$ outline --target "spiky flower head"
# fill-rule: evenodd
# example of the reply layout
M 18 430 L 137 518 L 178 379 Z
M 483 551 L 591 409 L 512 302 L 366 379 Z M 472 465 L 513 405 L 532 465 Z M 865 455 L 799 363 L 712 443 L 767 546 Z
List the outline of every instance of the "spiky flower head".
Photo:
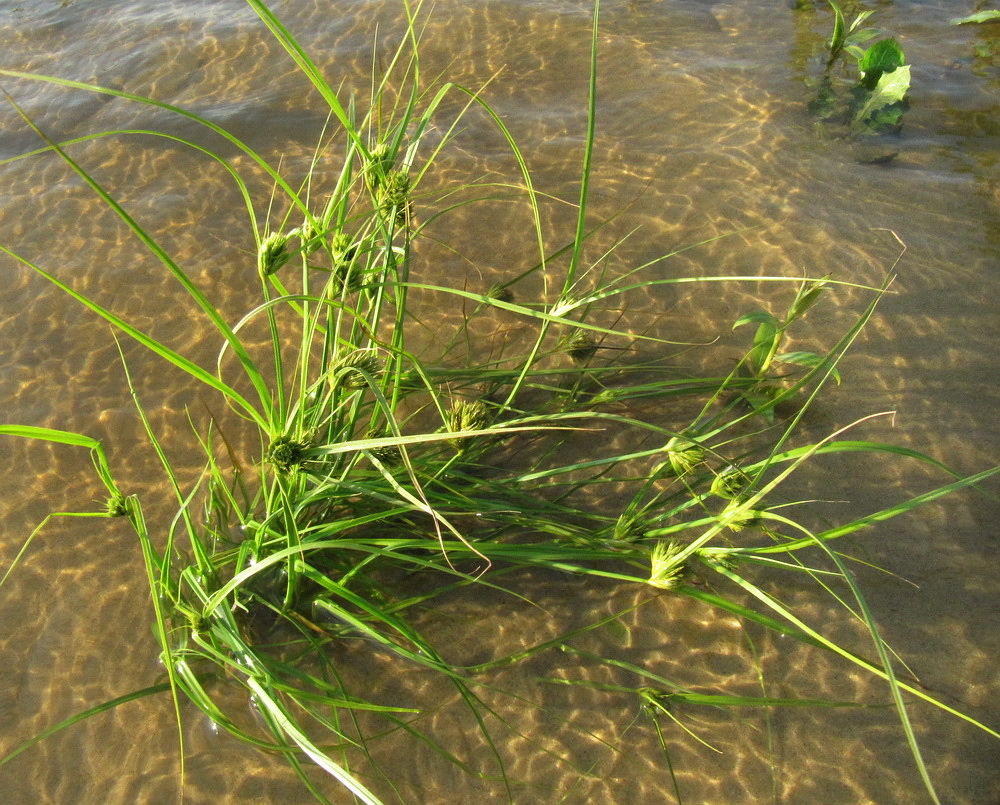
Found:
M 109 517 L 122 517 L 128 514 L 127 500 L 125 496 L 119 492 L 115 492 L 108 499 L 106 503 L 106 512 Z
M 737 497 L 729 502 L 720 515 L 729 529 L 735 532 L 741 531 L 746 527 L 753 527 L 761 524 L 761 511 L 748 507 L 745 501 Z
M 391 170 L 395 160 L 388 143 L 380 142 L 372 146 L 369 152 L 370 156 L 365 163 L 363 171 L 366 184 L 372 192 L 376 193 Z
M 369 384 L 365 376 L 377 377 L 381 372 L 382 366 L 375 351 L 370 349 L 358 349 L 339 357 L 335 363 L 331 372 L 332 382 L 334 386 L 351 389 L 359 389 L 364 388 Z
M 338 231 L 331 240 L 330 247 L 333 272 L 340 282 L 340 288 L 350 292 L 356 291 L 360 287 L 362 275 L 355 263 L 355 259 L 358 253 L 358 247 L 349 233 L 342 231 Z M 340 289 L 333 288 L 338 292 Z
M 629 511 L 621 513 L 614 526 L 612 533 L 612 542 L 631 543 L 643 536 L 646 526 L 643 518 Z
M 664 448 L 667 453 L 670 467 L 672 474 L 678 477 L 684 477 L 691 473 L 695 467 L 702 463 L 705 457 L 705 450 L 701 445 L 684 436 L 670 438 Z
M 376 197 L 381 211 L 388 213 L 394 212 L 397 225 L 405 224 L 410 208 L 410 180 L 408 175 L 404 172 L 396 170 L 390 170 L 385 176 L 383 181 L 376 190 Z
M 492 422 L 492 415 L 489 407 L 480 400 L 455 399 L 448 414 L 448 424 L 451 431 L 483 430 L 488 428 Z M 451 439 L 452 446 L 461 451 L 465 446 L 468 439 Z
M 593 338 L 589 333 L 584 330 L 577 328 L 563 338 L 560 343 L 563 350 L 568 353 L 574 362 L 581 363 L 588 361 L 597 353 L 598 347 Z
M 281 233 L 270 233 L 262 241 L 258 249 L 258 269 L 261 277 L 265 278 L 273 274 L 289 261 L 290 257 L 287 246 L 289 237 Z
M 480 400 L 472 400 L 458 399 L 453 402 L 449 415 L 449 423 L 451 430 L 456 431 L 486 429 L 490 424 L 492 418 L 488 406 Z
M 685 567 L 679 556 L 683 550 L 682 544 L 672 539 L 670 542 L 658 541 L 650 553 L 650 576 L 647 583 L 660 589 L 672 589 L 680 583 Z
M 273 465 L 280 473 L 285 474 L 300 466 L 306 460 L 306 452 L 310 446 L 309 441 L 299 441 L 287 436 L 282 436 L 272 441 L 265 454 L 265 461 Z
M 514 302 L 514 295 L 511 289 L 507 286 L 498 282 L 492 286 L 487 290 L 486 295 L 489 298 L 508 303 Z
M 804 282 L 799 289 L 795 299 L 790 307 L 787 319 L 786 324 L 797 319 L 812 307 L 828 284 L 829 274 L 821 280 L 816 281 Z
M 319 248 L 322 242 L 320 235 L 312 221 L 307 218 L 297 230 L 298 236 L 301 241 L 303 250 L 307 254 L 312 254 Z
M 711 493 L 726 499 L 735 499 L 750 485 L 752 479 L 744 472 L 734 465 L 729 465 L 716 475 L 710 489 Z

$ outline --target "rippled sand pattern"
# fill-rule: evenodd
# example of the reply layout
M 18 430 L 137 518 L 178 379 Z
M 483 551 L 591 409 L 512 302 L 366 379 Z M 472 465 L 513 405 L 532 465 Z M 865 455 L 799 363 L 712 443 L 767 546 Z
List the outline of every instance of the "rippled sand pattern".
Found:
M 973 74 L 969 31 L 947 28 L 954 3 L 880 4 L 878 24 L 899 34 L 915 64 L 912 106 L 893 162 L 873 167 L 848 142 L 816 134 L 807 115 L 803 52 L 827 36 L 825 11 L 792 12 L 785 2 L 606 1 L 600 38 L 600 105 L 592 193 L 593 221 L 621 213 L 591 240 L 592 261 L 619 241 L 608 270 L 621 271 L 704 241 L 647 269 L 654 276 L 821 276 L 876 285 L 900 252 L 893 231 L 908 245 L 895 285 L 842 369 L 844 384 L 816 406 L 805 425 L 821 435 L 871 412 L 896 411 L 859 429 L 855 436 L 915 446 L 969 474 L 998 461 L 998 193 L 995 71 Z M 571 683 L 638 684 L 585 656 L 612 656 L 703 691 L 761 696 L 755 653 L 768 694 L 886 703 L 885 687 L 845 665 L 751 629 L 752 652 L 737 620 L 685 599 L 538 572 L 507 580 L 538 607 L 486 590 L 445 600 L 417 626 L 463 664 L 522 650 L 627 609 L 619 623 L 575 638 L 578 658 L 554 650 L 483 676 L 487 718 L 516 803 L 655 803 L 672 801 L 672 783 L 654 728 L 635 696 Z M 323 106 L 247 7 L 236 0 L 58 2 L 0 3 L 3 66 L 91 82 L 173 103 L 212 119 L 301 177 L 323 125 Z M 160 681 L 141 557 L 132 534 L 108 520 L 61 520 L 38 537 L 0 593 L 0 753 L 88 706 Z M 858 572 L 887 638 L 932 694 L 993 726 L 999 724 L 997 503 L 965 493 L 843 546 L 869 564 L 894 570 L 918 586 L 860 565 Z M 921 784 L 891 708 L 716 710 L 686 705 L 672 714 L 716 752 L 661 718 L 684 802 L 824 804 L 922 802 Z M 571 238 L 586 120 L 590 3 L 442 0 L 423 36 L 423 72 L 480 89 L 520 142 L 537 186 L 555 198 L 542 207 L 553 244 Z M 124 487 L 141 493 L 161 528 L 170 522 L 169 500 L 127 394 L 118 354 L 107 326 L 5 256 L 0 321 L 0 372 L 6 421 L 78 430 L 103 438 Z M 170 345 L 209 365 L 219 348 L 169 275 L 56 157 L 41 155 L 1 166 L 0 241 Z M 69 149 L 203 286 L 230 321 L 241 316 L 257 291 L 252 235 L 237 192 L 223 167 L 177 142 L 144 134 L 120 134 L 78 143 Z M 1 799 L 13 803 L 176 802 L 180 790 L 172 707 L 164 695 L 123 706 L 50 738 L 0 769 Z M 352 766 L 385 798 L 426 805 L 506 800 L 496 761 L 455 688 L 398 665 L 360 643 L 342 648 L 347 680 L 374 698 L 428 708 L 416 725 L 475 767 L 471 776 L 402 733 L 371 741 L 371 760 L 352 756 Z M 794 289 L 762 282 L 662 286 L 608 304 L 603 323 L 684 343 L 719 342 L 708 349 L 675 348 L 677 366 L 724 374 L 743 353 L 749 333 L 730 333 L 731 321 L 754 306 L 782 312 Z M 463 210 L 430 229 L 452 248 L 420 247 L 414 269 L 429 281 L 481 290 L 516 275 L 538 260 L 524 211 L 499 202 Z M 1 504 L 0 567 L 7 568 L 32 528 L 49 512 L 82 510 L 98 497 L 86 457 L 68 449 L 2 439 L 7 491 Z M 400 33 L 400 4 L 297 0 L 273 6 L 329 76 L 365 97 L 376 31 L 382 58 Z M 217 149 L 236 167 L 254 176 L 247 157 L 189 121 L 118 98 L 6 78 L 2 84 L 51 136 L 68 139 L 115 129 L 155 129 Z M 218 736 L 187 706 L 185 803 L 307 801 L 285 763 Z M 814 516 L 842 522 L 945 482 L 905 462 L 843 456 L 816 462 L 794 493 L 823 499 Z M 932 775 L 948 803 L 1000 802 L 999 743 L 926 706 L 911 712 Z M 194 479 L 185 409 L 200 410 L 202 392 L 130 344 L 123 345 L 139 393 L 174 458 Z M 419 190 L 426 193 L 471 179 L 512 181 L 518 166 L 486 115 L 474 111 Z M 845 287 L 800 324 L 792 349 L 832 345 L 867 301 L 867 292 Z M 793 578 L 775 578 L 774 592 L 858 652 L 870 653 L 865 636 Z M 7 104 L 0 108 L 0 160 L 38 148 L 35 137 Z M 497 313 L 471 325 L 486 351 L 517 343 L 519 323 Z M 452 333 L 456 313 L 417 298 L 429 351 Z M 258 171 L 251 189 L 259 216 L 266 211 L 271 186 Z M 626 359 L 650 349 L 623 336 Z M 459 106 L 442 109 L 442 132 Z M 543 295 L 539 282 L 516 292 Z

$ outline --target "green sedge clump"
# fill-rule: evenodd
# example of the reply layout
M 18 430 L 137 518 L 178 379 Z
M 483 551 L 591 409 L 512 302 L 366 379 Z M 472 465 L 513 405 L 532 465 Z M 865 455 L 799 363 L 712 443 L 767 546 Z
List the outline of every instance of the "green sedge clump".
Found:
M 168 532 L 149 530 L 138 497 L 118 495 L 99 442 L 63 431 L 0 425 L 0 432 L 90 447 L 108 494 L 107 515 L 128 517 L 142 545 L 163 662 L 175 690 L 239 739 L 281 751 L 320 801 L 328 801 L 299 759 L 309 756 L 358 802 L 381 802 L 361 781 L 368 775 L 400 802 L 421 799 L 382 773 L 366 742 L 375 736 L 406 733 L 457 768 L 475 769 L 475 786 L 509 780 L 505 768 L 465 762 L 435 731 L 437 702 L 380 682 L 404 679 L 416 661 L 421 678 L 435 671 L 470 709 L 477 745 L 503 746 L 490 735 L 512 713 L 480 710 L 478 672 L 538 655 L 556 645 L 568 652 L 580 631 L 543 614 L 547 635 L 526 649 L 517 635 L 515 656 L 497 639 L 482 644 L 484 663 L 469 667 L 451 645 L 442 653 L 427 634 L 455 634 L 430 624 L 439 594 L 452 601 L 475 584 L 527 601 L 491 565 L 571 574 L 583 584 L 632 583 L 681 596 L 809 645 L 833 645 L 802 621 L 792 630 L 777 624 L 795 617 L 758 585 L 770 570 L 788 565 L 823 539 L 776 540 L 761 550 L 759 532 L 741 546 L 739 529 L 791 520 L 765 510 L 752 483 L 786 457 L 797 419 L 778 438 L 747 423 L 754 416 L 772 422 L 775 397 L 790 385 L 773 364 L 799 364 L 817 392 L 869 317 L 888 280 L 840 344 L 824 355 L 780 350 L 788 327 L 815 303 L 827 281 L 805 278 L 785 319 L 757 309 L 733 325 L 755 324 L 755 337 L 740 370 L 725 378 L 666 375 L 660 343 L 647 340 L 648 360 L 617 366 L 566 366 L 592 360 L 610 332 L 589 318 L 593 304 L 566 291 L 593 284 L 586 299 L 607 299 L 627 310 L 626 292 L 687 279 L 639 278 L 640 268 L 618 267 L 607 277 L 598 262 L 584 269 L 593 213 L 581 196 L 576 233 L 551 242 L 527 168 L 460 199 L 445 182 L 427 212 L 439 229 L 408 226 L 415 178 L 432 170 L 437 147 L 419 139 L 445 122 L 434 118 L 451 86 L 423 104 L 414 31 L 380 79 L 371 106 L 340 107 L 336 91 L 310 70 L 341 126 L 323 137 L 298 194 L 277 174 L 273 209 L 306 218 L 298 228 L 262 237 L 256 255 L 260 277 L 269 278 L 296 255 L 324 248 L 330 267 L 307 265 L 293 283 L 267 283 L 240 324 L 233 328 L 174 260 L 160 259 L 187 287 L 206 327 L 245 373 L 239 378 L 228 363 L 213 373 L 136 330 L 124 330 L 221 398 L 217 409 L 230 408 L 249 432 L 230 440 L 213 417 L 200 441 L 204 464 Z M 440 278 L 429 243 L 449 249 L 471 219 L 445 225 L 449 212 L 496 199 L 498 185 L 514 200 L 522 188 L 531 226 L 519 232 L 518 215 L 481 220 L 481 233 L 504 226 L 514 238 L 538 237 L 542 261 L 480 295 Z M 517 313 L 521 322 L 477 345 L 482 329 L 467 324 L 491 300 Z M 369 649 L 386 673 L 373 683 L 370 704 L 363 684 L 341 689 L 337 664 L 359 662 L 347 678 L 370 669 Z M 628 652 L 637 665 L 596 657 L 610 675 L 663 672 L 636 644 Z M 847 534 L 920 505 L 917 499 L 883 509 L 829 534 Z M 739 598 L 712 583 L 683 584 L 694 557 L 702 569 L 719 572 Z M 392 105 L 389 140 L 366 148 L 386 118 L 389 87 L 414 101 Z M 635 690 L 646 704 L 663 711 L 682 695 L 646 687 Z M 516 306 L 509 286 L 534 274 L 543 292 Z M 826 439 L 824 451 L 884 451 L 884 445 Z M 296 54 L 302 52 L 261 1 L 249 1 Z M 244 695 L 215 699 L 210 676 L 244 687 Z M 185 474 L 168 466 L 164 492 L 173 498 Z M 86 306 L 120 328 L 123 322 L 94 298 Z M 999 468 L 959 482 L 949 476 L 945 492 L 982 481 Z M 248 698 L 260 715 L 254 733 L 244 731 Z M 880 83 L 906 76 L 879 59 Z M 501 436 L 510 449 L 487 456 L 481 446 Z M 425 328 L 429 309 L 446 311 L 440 327 Z M 924 693 L 895 680 L 896 699 Z M 531 697 L 510 698 L 534 722 Z M 329 200 L 318 218 L 305 211 L 321 195 Z M 889 672 L 889 657 L 874 626 L 869 630 Z M 839 656 L 877 673 L 873 664 L 844 651 Z M 716 459 L 722 444 L 742 470 Z M 267 340 L 245 324 L 254 320 L 271 329 Z M 412 135 L 405 160 L 399 158 L 402 131 Z M 344 654 L 333 642 L 344 636 L 354 646 Z M 598 29 L 594 26 L 591 63 L 597 65 Z M 589 186 L 590 158 L 586 158 L 580 182 Z M 645 461 L 654 454 L 662 463 L 650 474 Z M 450 118 L 446 140 L 464 127 Z M 206 516 L 187 516 L 201 498 Z M 159 452 L 156 433 L 142 416 L 149 438 Z M 410 302 L 413 288 L 434 302 Z M 735 572 L 744 556 L 754 575 Z M 584 380 L 600 394 L 577 394 Z M 517 732 L 536 746 L 548 738 Z M 734 698 L 697 694 L 703 703 Z M 600 777 L 589 758 L 578 766 Z M 147 244 L 155 240 L 126 219 Z M 483 277 L 500 267 L 475 265 Z M 596 92 L 587 111 L 596 120 Z

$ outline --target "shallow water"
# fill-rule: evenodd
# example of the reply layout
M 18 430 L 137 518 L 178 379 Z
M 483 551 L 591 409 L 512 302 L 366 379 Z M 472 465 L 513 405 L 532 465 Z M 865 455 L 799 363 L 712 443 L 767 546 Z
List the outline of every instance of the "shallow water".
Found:
M 998 405 L 1000 262 L 999 70 L 985 51 L 1000 48 L 998 26 L 950 26 L 956 2 L 881 2 L 873 22 L 900 40 L 914 69 L 909 108 L 899 137 L 864 147 L 814 126 L 806 111 L 813 55 L 829 33 L 830 15 L 821 4 L 795 12 L 782 0 L 604 2 L 600 38 L 600 104 L 592 194 L 594 221 L 621 212 L 594 251 L 640 227 L 616 252 L 619 267 L 635 266 L 677 248 L 738 231 L 652 269 L 679 274 L 817 276 L 877 285 L 906 243 L 892 290 L 842 366 L 843 384 L 820 401 L 808 426 L 823 435 L 870 413 L 896 412 L 860 426 L 856 435 L 919 449 L 967 474 L 999 462 Z M 297 176 L 320 135 L 324 107 L 247 7 L 236 0 L 0 2 L 2 66 L 93 82 L 168 101 L 206 115 Z M 50 525 L 0 592 L 0 752 L 93 704 L 160 681 L 141 559 L 134 537 L 120 524 L 79 519 Z M 999 725 L 997 502 L 965 491 L 852 539 L 851 552 L 906 579 L 858 570 L 885 636 L 933 695 L 993 727 Z M 678 713 L 718 754 L 676 729 L 666 734 L 685 802 L 877 803 L 923 801 L 922 786 L 891 709 Z M 585 128 L 590 2 L 446 2 L 437 3 L 423 43 L 423 73 L 481 87 L 520 143 L 539 189 L 573 201 Z M 8 422 L 78 430 L 105 440 L 119 476 L 161 519 L 170 517 L 153 457 L 143 443 L 108 327 L 28 271 L 3 257 L 4 294 L 0 300 L 0 374 Z M 534 677 L 602 678 L 600 669 L 548 654 L 490 681 L 539 705 L 532 708 L 498 694 L 492 704 L 514 722 L 502 745 L 517 802 L 667 802 L 673 789 L 654 735 L 631 699 L 580 687 L 535 684 Z M 0 241 L 206 365 L 218 349 L 166 273 L 57 159 L 43 156 L 2 166 Z M 170 141 L 131 134 L 80 143 L 72 151 L 199 281 L 231 321 L 243 313 L 257 286 L 246 213 L 223 168 Z M 160 697 L 132 703 L 54 736 L 0 769 L 0 782 L 10 802 L 172 802 L 178 793 L 176 734 L 169 701 Z M 760 689 L 735 620 L 662 596 L 574 646 L 639 663 L 692 686 L 752 695 Z M 485 640 L 508 650 L 531 645 L 651 598 L 645 589 L 580 587 L 564 577 L 528 574 L 516 582 L 545 612 L 487 596 L 444 602 L 442 618 L 423 625 L 474 663 Z M 622 312 L 624 327 L 677 340 L 720 344 L 676 359 L 694 365 L 730 367 L 745 345 L 729 324 L 749 307 L 788 305 L 791 290 L 761 282 L 647 293 Z M 70 450 L 3 439 L 8 491 L 0 507 L 0 566 L 6 568 L 33 527 L 50 511 L 84 510 L 97 497 L 87 457 Z M 288 0 L 273 7 L 328 74 L 364 92 L 376 29 L 383 56 L 398 33 L 399 3 Z M 232 743 L 192 716 L 188 721 L 185 802 L 307 801 L 285 764 Z M 188 122 L 123 100 L 6 78 L 2 84 L 51 136 L 66 139 L 111 129 L 154 129 L 220 146 Z M 927 706 L 913 706 L 912 715 L 933 780 L 947 803 L 1000 802 L 1000 742 Z M 842 522 L 947 482 L 914 463 L 844 457 L 816 462 L 798 492 L 826 500 L 823 515 Z M 518 272 L 533 261 L 531 234 L 500 205 L 440 230 L 463 257 L 428 259 L 428 277 L 481 288 Z M 757 643 L 770 695 L 888 700 L 882 686 L 845 666 L 764 636 Z M 387 738 L 375 752 L 405 802 L 446 803 L 505 799 L 503 785 L 470 777 L 402 739 Z M 179 463 L 196 472 L 183 411 L 202 405 L 190 382 L 124 344 L 139 392 Z M 395 678 L 378 655 L 353 657 L 358 677 L 441 704 L 421 724 L 470 756 L 483 757 L 461 703 L 431 680 Z M 512 175 L 517 165 L 486 118 L 472 116 L 458 146 L 444 153 L 431 182 Z M 831 345 L 866 302 L 863 292 L 844 290 L 812 311 L 795 334 L 800 348 Z M 37 139 L 7 105 L 0 109 L 0 160 L 37 147 Z M 818 624 L 834 615 L 791 581 L 781 594 Z M 546 224 L 571 234 L 572 209 L 553 203 Z M 252 188 L 259 213 L 266 210 L 270 189 L 262 181 Z M 898 152 L 888 164 L 869 165 L 874 150 Z M 834 634 L 868 651 L 846 626 Z M 236 167 L 247 157 L 222 149 Z

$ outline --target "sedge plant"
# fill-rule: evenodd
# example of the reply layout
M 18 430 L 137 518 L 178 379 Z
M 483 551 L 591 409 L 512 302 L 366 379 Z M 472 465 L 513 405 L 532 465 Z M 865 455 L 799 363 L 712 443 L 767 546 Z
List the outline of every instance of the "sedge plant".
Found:
M 883 679 L 929 796 L 938 800 L 908 716 L 908 702 L 924 700 L 999 736 L 914 685 L 888 646 L 836 540 L 993 476 L 999 467 L 965 478 L 916 451 L 851 438 L 849 426 L 812 440 L 802 434 L 803 416 L 832 379 L 890 283 L 868 288 L 829 277 L 668 277 L 650 272 L 677 252 L 638 266 L 614 269 L 616 250 L 587 258 L 596 231 L 587 212 L 597 103 L 598 13 L 593 19 L 587 129 L 573 231 L 547 232 L 542 199 L 516 140 L 479 89 L 423 80 L 419 52 L 426 18 L 421 3 L 404 3 L 407 35 L 373 78 L 367 100 L 342 97 L 263 0 L 247 1 L 329 108 L 329 120 L 304 183 L 294 183 L 247 144 L 200 114 L 152 98 L 72 80 L 3 70 L 2 75 L 110 96 L 184 117 L 243 154 L 273 188 L 268 218 L 257 216 L 252 181 L 214 150 L 170 134 L 170 139 L 224 165 L 247 212 L 256 254 L 247 258 L 261 288 L 256 303 L 236 322 L 227 321 L 195 281 L 74 155 L 78 141 L 57 142 L 25 114 L 43 146 L 19 159 L 54 154 L 75 172 L 178 282 L 178 290 L 220 344 L 215 366 L 205 366 L 151 336 L 50 269 L 1 246 L 9 261 L 44 278 L 116 330 L 183 372 L 216 398 L 221 414 L 192 424 L 191 437 L 205 459 L 195 484 L 186 486 L 146 412 L 149 405 L 123 356 L 127 385 L 178 512 L 165 531 L 150 527 L 139 497 L 119 488 L 100 442 L 86 436 L 26 425 L 3 425 L 2 435 L 70 444 L 91 451 L 108 505 L 81 516 L 125 518 L 133 525 L 144 562 L 165 678 L 160 684 L 94 707 L 0 757 L 0 766 L 52 732 L 139 696 L 171 693 L 179 726 L 187 701 L 235 738 L 283 756 L 315 798 L 325 803 L 339 785 L 363 803 L 401 796 L 375 758 L 380 741 L 402 733 L 471 775 L 496 782 L 512 800 L 517 785 L 496 732 L 512 728 L 492 705 L 491 672 L 552 651 L 571 664 L 586 654 L 572 643 L 584 631 L 606 628 L 622 614 L 471 664 L 425 634 L 426 612 L 438 600 L 485 587 L 519 598 L 505 580 L 519 568 L 575 577 L 579 584 L 637 585 L 655 595 L 685 596 Z M 669 370 L 661 358 L 673 345 L 654 336 L 617 330 L 614 308 L 631 294 L 688 282 L 762 282 L 795 291 L 785 315 L 749 310 L 734 325 L 757 324 L 744 360 L 714 378 Z M 794 518 L 782 486 L 828 454 L 862 452 L 924 462 L 948 478 L 938 489 L 820 531 Z M 457 209 L 498 199 L 526 210 L 538 260 L 501 284 L 480 289 L 449 286 L 419 263 L 419 248 Z M 467 757 L 444 743 L 423 717 L 434 705 L 407 697 L 395 701 L 356 683 L 344 645 L 382 658 L 392 669 L 433 679 L 459 700 L 486 756 Z M 634 663 L 591 656 L 623 679 L 603 689 L 634 692 L 666 752 L 663 717 L 676 721 L 667 704 L 720 707 L 845 706 L 846 702 L 708 693 Z M 506 140 L 519 173 L 502 182 L 436 188 L 433 168 L 471 110 L 484 115 Z M 519 338 L 503 349 L 471 349 L 461 363 L 414 347 L 413 294 L 468 311 L 447 347 L 473 339 L 475 318 L 500 313 L 520 321 Z M 767 591 L 768 573 L 789 571 L 864 627 L 872 642 L 867 654 L 840 645 Z M 826 295 L 844 286 L 871 296 L 852 327 L 824 353 L 780 352 L 788 330 Z M 694 417 L 680 422 L 633 414 L 665 400 L 692 403 Z M 243 690 L 259 718 L 237 712 L 219 688 Z M 84 140 L 165 133 L 116 130 L 92 134 Z M 33 533 L 2 578 L 29 560 Z M 640 358 L 628 365 L 615 351 L 633 345 Z M 541 296 L 517 295 L 530 282 Z M 614 487 L 611 504 L 594 492 Z M 417 593 L 404 581 L 425 578 Z

